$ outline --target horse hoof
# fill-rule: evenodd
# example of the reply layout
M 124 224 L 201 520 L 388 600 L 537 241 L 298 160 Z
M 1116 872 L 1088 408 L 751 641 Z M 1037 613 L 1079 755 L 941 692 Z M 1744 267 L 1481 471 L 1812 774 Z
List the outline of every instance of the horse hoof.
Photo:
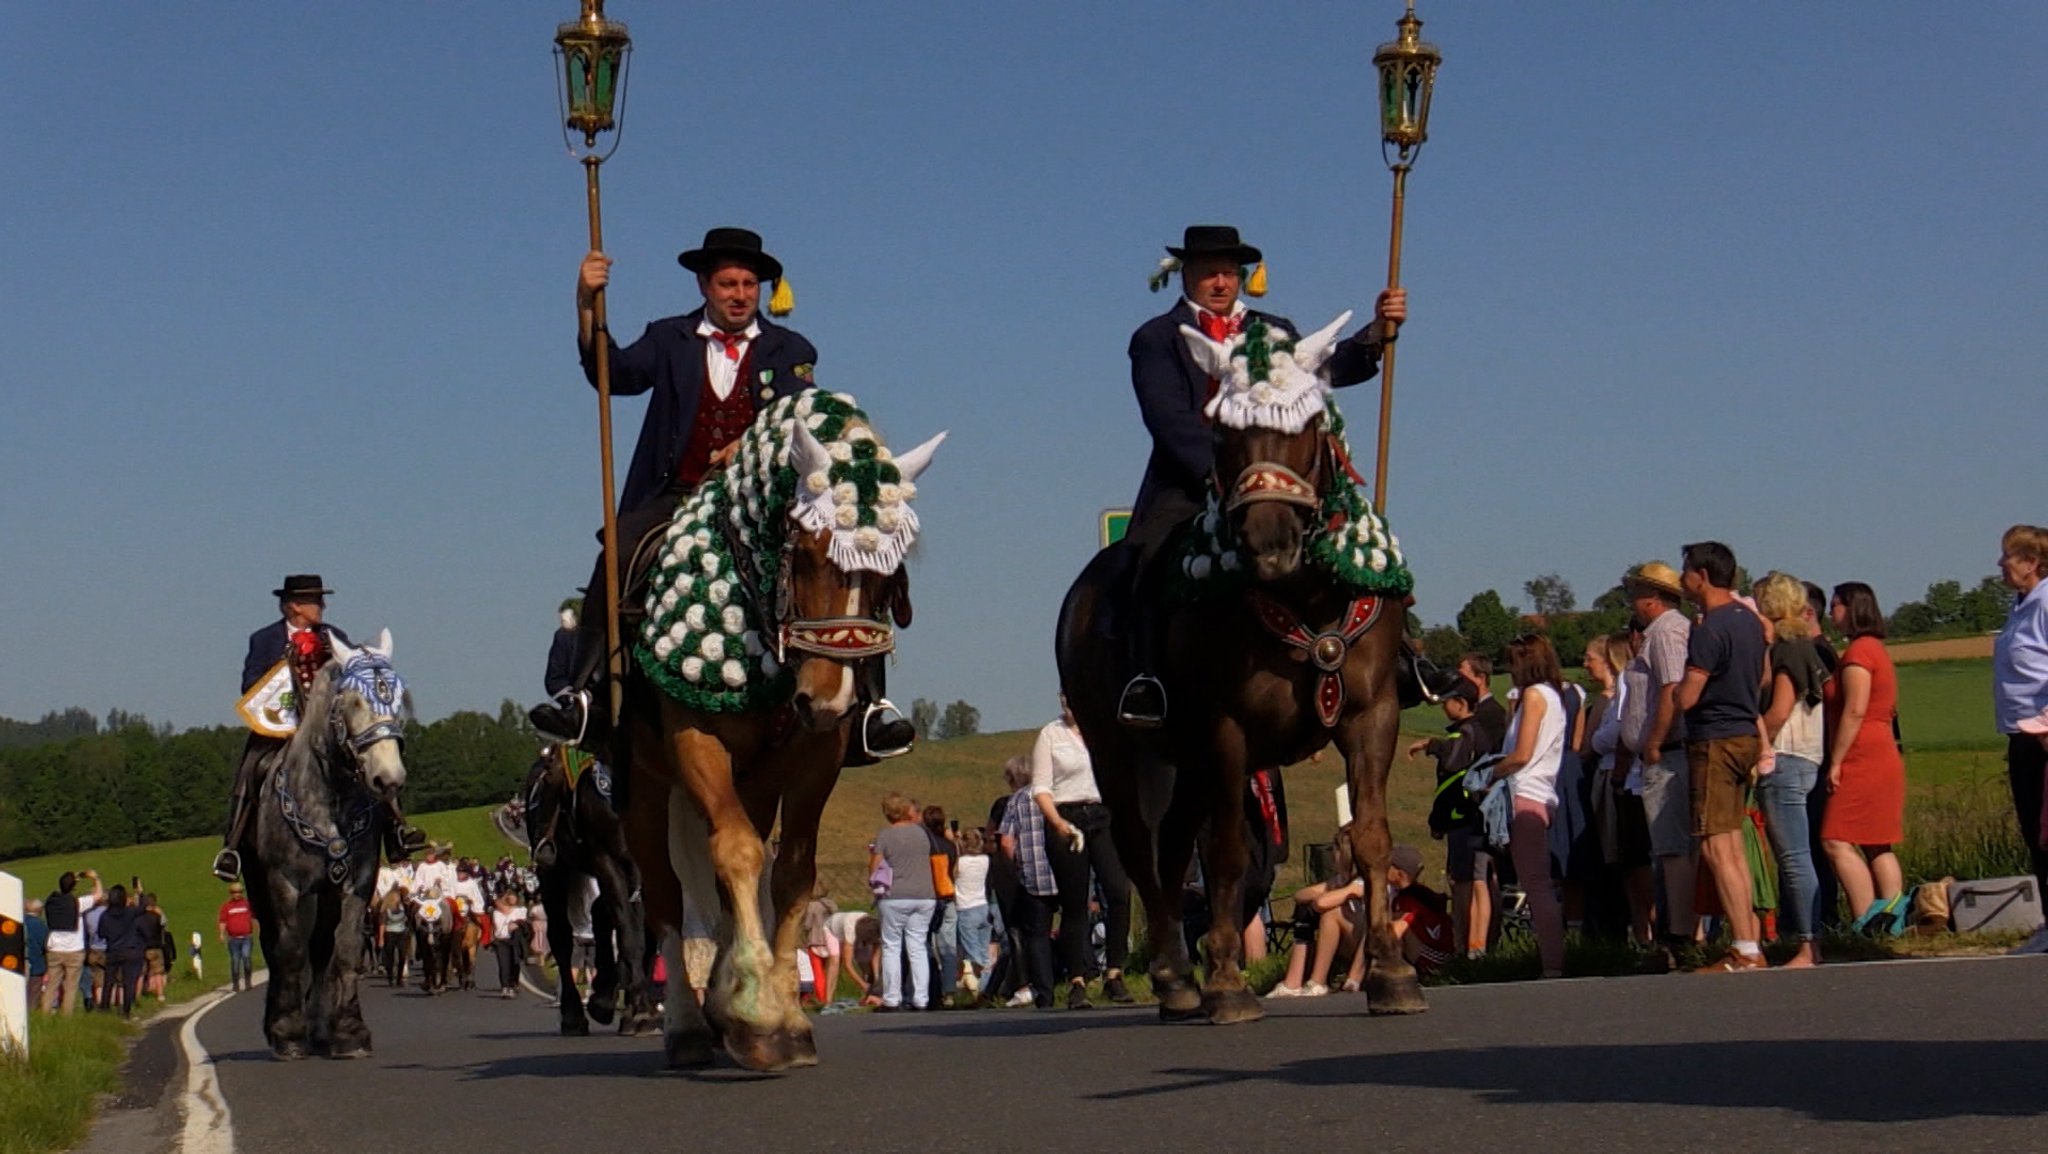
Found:
M 621 1021 L 620 1031 L 622 1035 L 632 1037 L 648 1037 L 662 1035 L 664 1028 L 663 1020 L 660 1014 L 651 1012 L 634 1015 Z
M 571 1020 L 565 1019 L 560 1022 L 559 1032 L 563 1036 L 585 1037 L 590 1035 L 590 1025 L 588 1021 L 583 1019 Z
M 1230 989 L 1203 994 L 1202 1004 L 1210 1023 L 1220 1025 L 1239 1024 L 1258 1020 L 1266 1016 L 1263 1007 L 1256 995 L 1245 989 Z
M 1374 1015 L 1406 1015 L 1426 1012 L 1428 1008 L 1419 980 L 1412 974 L 1397 976 L 1385 976 L 1375 973 L 1369 977 L 1366 986 L 1369 1012 Z
M 715 1052 L 711 1038 L 706 1034 L 669 1035 L 665 1040 L 665 1065 L 671 1069 L 701 1069 L 711 1067 L 715 1062 Z
M 806 1036 L 803 1040 L 804 1054 L 800 1055 L 797 1048 L 798 1035 L 788 1030 L 759 1031 L 743 1028 L 727 1030 L 724 1040 L 724 1048 L 733 1061 L 744 1069 L 759 1072 L 780 1072 L 801 1064 L 815 1064 L 815 1050 Z M 806 1055 L 809 1061 L 803 1063 L 800 1058 Z
M 1205 1012 L 1200 991 L 1191 985 L 1184 983 L 1155 987 L 1159 992 L 1160 1017 L 1164 1021 L 1186 1021 L 1203 1017 Z
M 591 1020 L 602 1026 L 608 1026 L 613 1022 L 615 1015 L 615 1001 L 610 998 L 601 998 L 593 993 L 585 1004 L 585 1011 Z
M 328 1056 L 333 1059 L 342 1060 L 365 1059 L 373 1056 L 373 1050 L 368 1042 L 337 1046 L 331 1049 Z
M 303 1042 L 292 1041 L 273 1045 L 273 1051 L 274 1057 L 283 1061 L 292 1061 L 303 1060 L 309 1056 L 309 1050 Z

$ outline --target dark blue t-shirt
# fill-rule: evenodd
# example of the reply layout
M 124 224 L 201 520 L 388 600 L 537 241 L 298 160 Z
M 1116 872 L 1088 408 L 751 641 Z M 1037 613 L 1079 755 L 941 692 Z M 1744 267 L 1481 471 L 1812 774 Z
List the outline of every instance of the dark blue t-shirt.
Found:
M 1694 707 L 1686 712 L 1686 730 L 1689 742 L 1757 735 L 1766 644 L 1763 626 L 1756 614 L 1740 602 L 1731 602 L 1706 614 L 1690 631 L 1687 667 L 1704 671 L 1708 676 L 1707 684 Z

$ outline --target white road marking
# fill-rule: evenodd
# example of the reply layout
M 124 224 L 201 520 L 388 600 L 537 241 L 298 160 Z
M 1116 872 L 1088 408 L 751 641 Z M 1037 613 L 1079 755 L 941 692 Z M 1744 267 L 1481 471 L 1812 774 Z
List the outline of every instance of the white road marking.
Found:
M 179 1145 L 180 1154 L 233 1154 L 235 1146 L 231 1112 L 221 1088 L 213 1059 L 198 1039 L 197 1028 L 206 1015 L 233 995 L 233 991 L 216 990 L 192 1005 L 180 1030 L 179 1041 L 187 1066 L 186 1086 L 180 1104 L 184 1125 Z M 266 983 L 268 978 L 267 968 L 251 974 L 251 990 Z

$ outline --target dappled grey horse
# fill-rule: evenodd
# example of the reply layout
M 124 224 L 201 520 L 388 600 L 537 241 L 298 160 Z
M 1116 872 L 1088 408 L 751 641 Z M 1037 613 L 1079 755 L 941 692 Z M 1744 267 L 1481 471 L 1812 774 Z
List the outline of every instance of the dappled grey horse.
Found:
M 389 664 L 391 640 L 386 630 L 375 645 L 353 650 L 336 639 L 332 660 L 318 672 L 299 707 L 299 726 L 288 743 L 264 759 L 257 813 L 240 851 L 269 975 L 264 1016 L 265 1037 L 277 1058 L 296 1059 L 318 1051 L 333 1057 L 361 1057 L 371 1053 L 371 1035 L 362 1019 L 358 990 L 363 948 L 362 924 L 375 881 L 387 802 L 404 785 L 403 729 L 410 707 L 403 683 Z

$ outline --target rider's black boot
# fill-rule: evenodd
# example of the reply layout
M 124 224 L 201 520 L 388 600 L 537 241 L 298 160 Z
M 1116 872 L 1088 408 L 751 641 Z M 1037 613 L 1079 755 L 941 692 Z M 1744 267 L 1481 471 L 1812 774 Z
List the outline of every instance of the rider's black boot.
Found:
M 1411 646 L 1404 640 L 1401 645 L 1396 670 L 1397 695 L 1404 710 L 1425 703 L 1438 703 L 1459 677 L 1455 670 L 1446 671 Z
M 1155 615 L 1141 583 L 1131 597 L 1126 625 L 1128 631 L 1127 668 L 1137 671 L 1124 688 L 1118 706 L 1118 720 L 1126 726 L 1143 729 L 1156 729 L 1164 724 L 1169 709 L 1165 686 L 1151 671 L 1159 667 L 1154 645 Z
M 426 847 L 427 839 L 424 831 L 407 823 L 404 815 L 397 801 L 393 800 L 387 803 L 389 820 L 384 840 L 387 860 L 394 864 L 408 860 L 413 853 L 420 852 Z
M 915 727 L 885 696 L 885 672 L 880 659 L 870 659 L 861 663 L 856 672 L 858 681 L 854 711 L 858 720 L 856 732 L 843 758 L 843 766 L 849 768 L 867 766 L 912 751 L 917 735 Z

